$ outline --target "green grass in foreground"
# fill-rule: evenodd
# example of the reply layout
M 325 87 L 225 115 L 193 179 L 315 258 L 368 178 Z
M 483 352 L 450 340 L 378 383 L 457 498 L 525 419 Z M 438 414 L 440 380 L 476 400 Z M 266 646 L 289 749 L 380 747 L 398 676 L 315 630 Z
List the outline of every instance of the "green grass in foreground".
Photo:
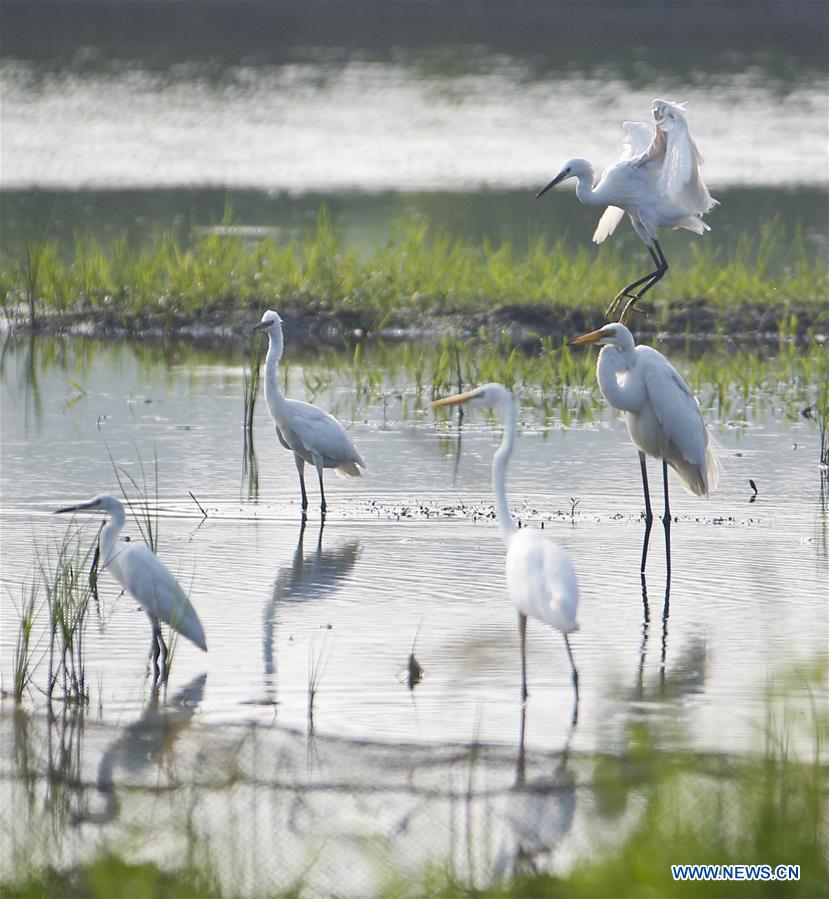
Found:
M 345 246 L 324 207 L 316 225 L 303 239 L 282 242 L 272 237 L 255 241 L 226 231 L 198 235 L 186 246 L 170 234 L 160 235 L 148 249 L 134 249 L 122 238 L 107 248 L 91 239 L 77 237 L 72 258 L 61 257 L 57 243 L 40 238 L 29 242 L 21 259 L 4 259 L 0 273 L 0 293 L 7 308 L 22 318 L 55 313 L 97 316 L 124 326 L 149 319 L 174 323 L 203 314 L 241 310 L 250 307 L 295 305 L 339 311 L 356 310 L 380 322 L 388 314 L 477 311 L 512 303 L 589 309 L 604 308 L 613 292 L 635 276 L 647 258 L 641 245 L 634 256 L 617 242 L 577 249 L 538 238 L 524 251 L 517 251 L 510 242 L 475 244 L 430 226 L 426 221 L 401 220 L 392 228 L 385 246 L 365 256 Z M 714 241 L 693 242 L 690 263 L 672 265 L 668 293 L 672 301 L 701 298 L 709 305 L 725 308 L 746 303 L 772 304 L 784 313 L 789 303 L 825 302 L 829 296 L 826 267 L 809 252 L 801 232 L 788 233 L 779 221 L 764 224 L 757 234 L 746 235 L 732 256 L 726 259 Z

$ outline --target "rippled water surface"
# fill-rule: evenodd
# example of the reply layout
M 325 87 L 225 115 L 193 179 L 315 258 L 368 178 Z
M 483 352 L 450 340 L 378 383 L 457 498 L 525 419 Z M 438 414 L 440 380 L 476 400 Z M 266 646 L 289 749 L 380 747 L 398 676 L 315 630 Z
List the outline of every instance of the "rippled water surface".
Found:
M 263 402 L 257 407 L 255 435 L 260 477 L 258 498 L 249 498 L 242 470 L 242 367 L 207 352 L 194 363 L 149 365 L 128 345 L 98 346 L 78 341 L 35 345 L 35 370 L 27 347 L 7 347 L 2 378 L 3 680 L 9 684 L 16 627 L 13 601 L 39 553 L 62 536 L 68 522 L 50 515 L 53 508 L 101 491 L 118 492 L 108 453 L 134 476 L 157 455 L 161 556 L 189 588 L 208 635 L 207 656 L 182 641 L 177 645 L 171 688 L 206 673 L 197 719 L 206 722 L 275 722 L 295 729 L 307 726 L 309 668 L 319 668 L 313 725 L 319 734 L 395 742 L 514 741 L 518 730 L 519 655 L 515 614 L 504 593 L 503 546 L 491 515 L 490 462 L 500 432 L 494 422 L 468 415 L 459 438 L 456 421 L 439 421 L 404 388 L 365 406 L 338 379 L 316 399 L 343 419 L 369 466 L 363 480 L 327 480 L 330 514 L 322 531 L 312 486 L 310 521 L 301 529 L 296 472 L 290 456 L 276 443 Z M 667 609 L 662 527 L 654 527 L 646 585 L 647 624 L 639 572 L 641 487 L 636 456 L 621 422 L 603 410 L 595 421 L 567 426 L 526 406 L 508 485 L 513 509 L 527 527 L 541 527 L 569 550 L 579 575 L 581 631 L 572 640 L 582 684 L 580 715 L 572 743 L 583 750 L 612 745 L 630 716 L 661 716 L 660 686 L 666 676 L 680 682 L 682 719 L 694 744 L 719 751 L 756 748 L 767 677 L 825 649 L 827 641 L 827 511 L 820 494 L 815 424 L 769 402 L 763 411 L 733 421 L 706 410 L 726 465 L 722 488 L 706 501 L 686 495 L 672 482 L 673 572 Z M 104 576 L 88 642 L 89 683 L 105 720 L 129 721 L 140 712 L 149 690 L 145 667 L 150 631 L 145 615 Z M 568 663 L 559 634 L 530 623 L 528 745 L 554 749 L 567 737 L 573 702 Z M 405 669 L 412 645 L 426 675 L 413 691 L 407 688 Z M 301 364 L 291 365 L 290 394 L 304 395 Z M 759 486 L 757 501 L 750 504 L 749 477 Z M 658 472 L 652 467 L 652 492 L 660 495 Z M 208 512 L 204 521 L 189 491 Z

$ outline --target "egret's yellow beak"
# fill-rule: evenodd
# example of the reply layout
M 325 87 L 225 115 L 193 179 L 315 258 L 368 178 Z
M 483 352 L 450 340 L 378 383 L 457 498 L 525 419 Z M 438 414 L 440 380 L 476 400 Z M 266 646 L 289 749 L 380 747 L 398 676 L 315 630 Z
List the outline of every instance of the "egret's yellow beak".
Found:
M 447 397 L 442 398 L 431 403 L 432 408 L 459 405 L 465 403 L 470 400 L 477 394 L 475 390 Z
M 573 346 L 591 343 L 595 343 L 604 336 L 601 329 L 599 329 L 591 332 L 586 333 L 571 340 L 568 345 Z

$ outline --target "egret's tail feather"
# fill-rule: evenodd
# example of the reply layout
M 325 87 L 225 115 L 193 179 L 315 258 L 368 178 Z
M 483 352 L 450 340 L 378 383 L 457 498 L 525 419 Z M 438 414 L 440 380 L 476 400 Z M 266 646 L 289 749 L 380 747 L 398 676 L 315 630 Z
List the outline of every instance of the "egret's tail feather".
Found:
M 668 463 L 677 475 L 684 488 L 689 492 L 697 496 L 704 496 L 708 494 L 708 486 L 706 476 L 697 465 L 687 462 L 683 460 L 677 461 L 669 461 Z
M 351 460 L 336 467 L 334 472 L 340 477 L 361 477 L 361 472 L 357 462 L 353 460 Z
M 613 206 L 608 206 L 601 217 L 598 223 L 592 238 L 594 243 L 600 244 L 613 233 L 625 214 L 623 209 Z

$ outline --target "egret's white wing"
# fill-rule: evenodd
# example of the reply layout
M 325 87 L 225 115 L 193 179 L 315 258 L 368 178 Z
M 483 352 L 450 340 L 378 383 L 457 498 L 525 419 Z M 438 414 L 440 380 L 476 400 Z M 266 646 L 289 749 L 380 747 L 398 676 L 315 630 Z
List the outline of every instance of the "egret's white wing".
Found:
M 623 209 L 613 206 L 608 206 L 601 217 L 594 232 L 592 239 L 595 243 L 600 244 L 609 236 L 613 233 L 625 214 Z
M 550 624 L 565 633 L 578 629 L 576 618 L 578 602 L 578 588 L 574 569 L 568 554 L 549 538 L 537 531 L 522 529 L 511 538 L 507 554 L 506 569 L 509 595 L 517 609 L 526 615 Z
M 704 495 L 716 485 L 708 479 L 708 434 L 697 400 L 681 376 L 666 358 L 652 347 L 640 346 L 636 348 L 637 358 L 637 369 L 641 374 L 650 406 L 663 432 L 668 445 L 662 447 L 662 455 L 675 470 L 686 488 L 698 495 Z
M 294 400 L 289 401 L 291 413 L 290 428 L 308 454 L 317 454 L 323 458 L 325 467 L 338 468 L 343 465 L 349 468 L 349 473 L 359 474 L 354 464 L 365 467 L 365 463 L 341 424 L 327 412 L 311 404 Z
M 626 134 L 623 143 L 624 149 L 623 158 L 628 158 L 641 155 L 648 150 L 654 138 L 655 131 L 653 126 L 640 122 L 629 122 L 627 121 L 622 124 Z
M 662 116 L 658 129 L 666 134 L 666 147 L 658 184 L 659 193 L 696 215 L 706 214 L 716 204 L 704 184 L 700 169 L 704 159 L 692 137 L 682 106 L 662 100 L 654 100 L 654 107 L 658 105 Z
M 109 564 L 115 577 L 121 584 L 139 603 L 149 616 L 156 618 L 168 624 L 203 650 L 207 649 L 205 635 L 199 619 L 189 599 L 172 574 L 147 546 L 135 544 L 118 551 Z

